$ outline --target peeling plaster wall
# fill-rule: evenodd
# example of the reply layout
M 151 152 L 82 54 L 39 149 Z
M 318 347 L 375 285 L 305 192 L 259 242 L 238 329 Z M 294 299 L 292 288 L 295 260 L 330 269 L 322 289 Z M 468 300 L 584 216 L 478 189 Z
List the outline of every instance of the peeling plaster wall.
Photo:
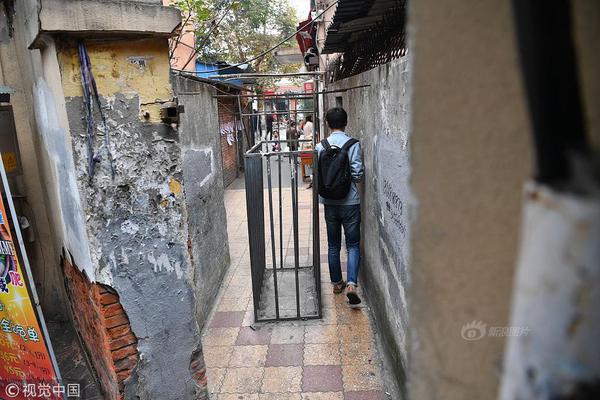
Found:
M 83 103 L 75 43 L 65 42 L 60 50 L 61 71 L 75 164 L 76 181 L 83 206 L 95 280 L 111 286 L 117 291 L 138 341 L 139 361 L 131 376 L 125 383 L 125 398 L 156 399 L 190 399 L 204 396 L 204 388 L 198 388 L 190 365 L 200 347 L 199 325 L 195 315 L 194 272 L 188 246 L 188 216 L 183 187 L 183 173 L 184 155 L 181 150 L 179 133 L 168 125 L 154 122 L 158 118 L 159 102 L 173 97 L 169 79 L 168 44 L 166 39 L 106 42 L 88 45 L 88 50 L 110 132 L 110 149 L 114 158 L 115 177 L 112 181 L 108 154 L 99 125 L 94 148 L 100 158 L 92 183 L 88 184 L 86 134 Z M 142 110 L 148 110 L 152 117 L 144 119 Z
M 409 60 L 405 58 L 364 73 L 329 85 L 330 90 L 353 87 L 360 85 L 372 85 L 367 88 L 327 95 L 326 109 L 336 106 L 340 99 L 349 116 L 347 132 L 361 141 L 365 168 L 365 178 L 361 188 L 362 204 L 362 249 L 361 283 L 375 313 L 378 330 L 383 338 L 389 363 L 393 366 L 398 386 L 403 390 L 405 383 L 405 373 L 407 358 L 407 334 L 408 320 L 407 303 L 405 291 L 409 280 L 409 265 L 410 217 L 414 207 L 408 183 L 410 175 L 409 138 Z
M 226 214 L 224 202 L 223 171 L 221 154 L 217 102 L 212 96 L 216 93 L 215 89 L 206 84 L 181 77 L 174 77 L 174 88 L 180 103 L 185 106 L 185 113 L 181 115 L 179 130 L 183 161 L 182 165 L 185 199 L 188 211 L 189 242 L 194 268 L 193 280 L 195 284 L 197 319 L 201 329 L 204 324 L 216 298 L 217 293 L 230 262 L 229 255 Z

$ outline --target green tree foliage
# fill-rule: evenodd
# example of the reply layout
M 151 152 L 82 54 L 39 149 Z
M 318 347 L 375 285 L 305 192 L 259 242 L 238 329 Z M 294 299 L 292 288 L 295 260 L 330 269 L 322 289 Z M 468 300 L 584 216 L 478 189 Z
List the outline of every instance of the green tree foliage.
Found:
M 184 21 L 188 19 L 193 24 L 196 35 L 196 45 L 198 49 L 198 59 L 207 62 L 223 61 L 234 64 L 256 57 L 290 35 L 295 31 L 298 19 L 288 0 L 177 0 L 174 5 L 181 9 Z M 277 64 L 272 52 L 251 63 L 252 68 L 257 71 L 266 71 L 289 70 Z M 282 47 L 296 46 L 293 38 Z

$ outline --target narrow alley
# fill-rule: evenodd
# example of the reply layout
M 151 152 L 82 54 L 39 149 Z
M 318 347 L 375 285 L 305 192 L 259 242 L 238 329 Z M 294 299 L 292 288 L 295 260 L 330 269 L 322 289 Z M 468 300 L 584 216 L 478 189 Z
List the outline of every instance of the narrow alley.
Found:
M 171 0 L 0 0 L 0 400 L 600 400 L 600 107 L 600 0 Z
M 224 281 L 214 314 L 210 318 L 202 339 L 210 394 L 214 400 L 378 400 L 398 398 L 389 392 L 377 340 L 367 303 L 359 309 L 349 309 L 344 294 L 334 295 L 329 281 L 326 241 L 321 240 L 323 319 L 315 320 L 255 324 L 252 300 L 245 189 L 243 179 L 238 179 L 224 192 L 231 260 L 231 267 Z M 300 251 L 308 256 L 307 238 L 311 222 L 309 213 L 304 213 L 301 222 L 305 236 L 301 241 Z M 300 190 L 299 209 L 310 209 L 311 190 Z M 286 254 L 294 248 L 288 230 Z M 326 237 L 325 225 L 321 224 L 321 236 Z M 342 262 L 346 262 L 346 254 L 342 252 Z

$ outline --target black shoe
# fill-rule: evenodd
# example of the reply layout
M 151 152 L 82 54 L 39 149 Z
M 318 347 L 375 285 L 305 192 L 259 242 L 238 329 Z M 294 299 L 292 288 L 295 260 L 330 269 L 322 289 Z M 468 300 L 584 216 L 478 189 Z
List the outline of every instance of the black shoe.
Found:
M 353 287 L 353 290 L 347 290 L 346 293 L 347 298 L 349 303 L 350 308 L 355 308 L 359 306 L 361 304 L 361 300 L 357 293 L 356 292 L 356 288 Z

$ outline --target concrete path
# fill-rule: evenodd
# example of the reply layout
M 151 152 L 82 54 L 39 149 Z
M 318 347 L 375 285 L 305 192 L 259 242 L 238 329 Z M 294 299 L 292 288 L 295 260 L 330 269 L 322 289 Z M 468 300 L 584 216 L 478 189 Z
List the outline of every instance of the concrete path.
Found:
M 324 319 L 320 320 L 255 324 L 253 320 L 253 312 L 247 230 L 245 195 L 243 180 L 237 180 L 225 193 L 231 260 L 231 267 L 223 285 L 216 309 L 207 325 L 202 339 L 210 392 L 212 400 L 362 400 L 399 398 L 386 394 L 381 361 L 367 307 L 356 310 L 349 309 L 343 295 L 333 295 L 329 281 L 326 252 L 326 235 L 323 221 L 321 216 L 322 290 Z M 311 191 L 299 189 L 300 209 L 309 210 Z M 310 211 L 300 216 L 301 232 L 308 232 L 305 225 L 310 225 Z

